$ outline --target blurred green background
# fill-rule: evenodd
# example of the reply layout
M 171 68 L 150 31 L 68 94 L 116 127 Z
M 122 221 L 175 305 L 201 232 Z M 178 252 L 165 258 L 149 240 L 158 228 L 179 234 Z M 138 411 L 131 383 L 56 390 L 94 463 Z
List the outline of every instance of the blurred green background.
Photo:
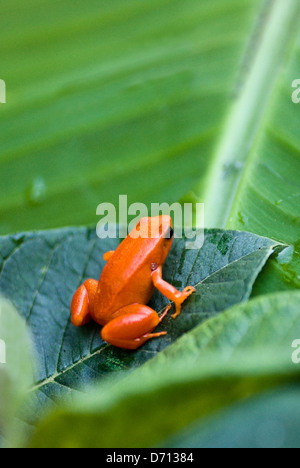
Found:
M 300 168 L 299 107 L 292 102 L 292 82 L 299 77 L 299 0 L 291 0 L 91 0 L 83 1 L 1 0 L 0 58 L 0 79 L 5 80 L 7 89 L 7 104 L 0 104 L 0 234 L 75 225 L 94 225 L 99 221 L 95 210 L 100 203 L 111 202 L 117 207 L 120 193 L 128 195 L 128 202 L 165 202 L 188 201 L 205 203 L 206 227 L 230 228 L 253 232 L 294 246 L 293 258 L 271 267 L 271 275 L 255 288 L 257 293 L 300 286 L 300 241 L 299 178 Z
M 1 139 L 0 144 L 0 233 L 83 224 L 96 224 L 96 206 L 105 201 L 117 204 L 119 194 L 128 194 L 130 202 L 177 202 L 205 178 L 218 136 L 231 105 L 238 95 L 245 73 L 243 60 L 263 2 L 255 0 L 187 0 L 89 0 L 85 1 L 63 0 L 56 1 L 42 0 L 1 0 L 0 75 L 7 85 L 7 104 L 0 106 Z

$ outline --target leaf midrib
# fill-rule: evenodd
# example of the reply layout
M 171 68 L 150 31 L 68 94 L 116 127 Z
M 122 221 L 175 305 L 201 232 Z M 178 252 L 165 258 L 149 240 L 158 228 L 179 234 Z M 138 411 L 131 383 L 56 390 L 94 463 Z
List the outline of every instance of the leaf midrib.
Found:
M 299 18 L 300 7 L 298 0 L 288 0 L 282 1 L 278 0 L 273 2 L 270 15 L 265 27 L 258 50 L 242 92 L 231 110 L 226 123 L 208 173 L 206 186 L 203 191 L 196 190 L 201 193 L 201 199 L 205 200 L 206 210 L 206 227 L 226 228 L 240 187 L 247 172 L 249 160 L 252 153 L 249 150 L 252 146 L 258 134 L 262 122 L 283 61 L 284 53 L 294 34 Z M 225 170 L 229 168 L 233 169 L 230 177 L 226 177 Z

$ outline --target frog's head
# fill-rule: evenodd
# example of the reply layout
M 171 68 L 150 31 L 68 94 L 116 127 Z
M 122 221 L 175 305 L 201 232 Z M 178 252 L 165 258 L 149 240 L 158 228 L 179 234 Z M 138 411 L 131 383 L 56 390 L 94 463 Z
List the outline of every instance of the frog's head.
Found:
M 173 226 L 172 219 L 170 216 L 166 215 L 162 215 L 157 217 L 158 218 L 159 230 L 159 237 L 160 237 L 165 240 L 164 241 L 165 245 L 169 245 L 172 244 L 174 236 L 174 231 Z M 151 218 L 152 220 L 156 218 Z
M 131 237 L 143 239 L 143 245 L 147 244 L 147 248 L 151 249 L 159 264 L 163 264 L 171 248 L 174 236 L 174 231 L 171 217 L 167 215 L 161 215 L 154 217 L 149 217 L 141 218 L 130 234 Z
M 141 218 L 135 227 L 130 233 L 131 237 L 138 237 L 146 239 L 164 239 L 167 241 L 173 240 L 174 233 L 172 221 L 171 217 L 167 215 L 161 215 L 154 217 L 147 217 Z

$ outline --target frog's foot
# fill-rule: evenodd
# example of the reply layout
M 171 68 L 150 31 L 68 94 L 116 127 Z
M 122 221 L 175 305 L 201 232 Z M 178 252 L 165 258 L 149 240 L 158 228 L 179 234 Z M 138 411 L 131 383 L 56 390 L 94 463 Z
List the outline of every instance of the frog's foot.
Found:
M 152 309 L 144 305 L 138 304 L 132 304 L 121 309 L 115 314 L 113 319 L 104 326 L 101 332 L 101 336 L 103 340 L 113 345 L 121 348 L 134 350 L 141 346 L 150 339 L 166 335 L 168 332 L 152 333 L 152 332 L 165 316 L 170 309 L 169 305 L 161 317 Z
M 87 324 L 91 319 L 91 315 L 90 313 L 93 307 L 95 295 L 97 290 L 98 285 L 98 281 L 91 279 L 87 279 L 83 285 L 81 285 L 74 295 L 72 300 L 71 307 L 71 320 L 72 324 L 78 327 Z
M 191 286 L 187 286 L 178 296 L 179 297 L 175 297 L 174 301 L 175 303 L 176 311 L 172 316 L 173 320 L 174 319 L 180 315 L 181 311 L 181 306 L 184 301 L 193 293 L 197 290 L 195 288 Z
M 179 291 L 173 286 L 167 282 L 162 278 L 162 267 L 158 267 L 152 271 L 152 278 L 154 286 L 164 295 L 169 299 L 175 303 L 176 308 L 176 312 L 171 317 L 176 318 L 181 312 L 181 305 L 192 293 L 196 291 L 194 287 L 190 286 L 186 287 L 182 292 Z

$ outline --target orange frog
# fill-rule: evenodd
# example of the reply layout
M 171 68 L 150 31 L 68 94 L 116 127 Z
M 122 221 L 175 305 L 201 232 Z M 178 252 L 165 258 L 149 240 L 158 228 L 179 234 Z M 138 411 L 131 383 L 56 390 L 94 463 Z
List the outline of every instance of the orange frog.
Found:
M 195 290 L 192 286 L 188 286 L 181 292 L 162 279 L 162 267 L 170 250 L 173 241 L 174 233 L 170 216 L 163 215 L 156 217 L 142 218 L 115 251 L 111 251 L 104 254 L 104 258 L 107 262 L 103 270 L 99 281 L 89 279 L 78 289 L 73 298 L 71 306 L 72 322 L 75 326 L 83 326 L 92 319 L 103 326 L 101 334 L 103 340 L 115 346 L 126 349 L 136 349 L 150 339 L 164 335 L 168 332 L 151 333 L 163 319 L 172 306 L 168 305 L 160 318 L 154 310 L 145 305 L 149 302 L 155 287 L 164 295 L 176 304 L 176 313 L 171 317 L 175 318 L 181 313 L 181 305 Z

